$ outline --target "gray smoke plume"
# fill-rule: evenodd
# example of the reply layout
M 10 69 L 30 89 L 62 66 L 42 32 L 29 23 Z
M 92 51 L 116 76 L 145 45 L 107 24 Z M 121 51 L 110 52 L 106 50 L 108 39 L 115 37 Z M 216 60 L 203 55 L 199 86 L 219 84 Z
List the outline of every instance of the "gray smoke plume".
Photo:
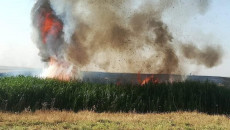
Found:
M 50 57 L 55 57 L 59 59 L 62 58 L 63 55 L 60 54 L 63 53 L 65 47 L 64 46 L 65 43 L 63 37 L 63 32 L 61 28 L 54 36 L 53 32 L 56 32 L 57 28 L 58 27 L 54 24 L 48 22 L 52 22 L 46 19 L 51 19 L 59 23 L 62 29 L 63 23 L 56 15 L 53 9 L 51 8 L 50 3 L 49 1 L 45 0 L 39 0 L 34 6 L 34 7 L 32 10 L 32 22 L 35 29 L 36 37 L 35 40 L 34 38 L 36 44 L 40 51 L 39 54 L 42 58 L 43 61 L 49 61 Z M 51 28 L 49 29 L 44 29 L 46 28 Z M 48 31 L 43 31 L 46 30 Z
M 177 0 L 163 0 L 159 1 L 143 0 L 142 2 L 131 0 L 75 0 L 38 0 L 32 11 L 33 20 L 33 24 L 37 32 L 37 38 L 36 42 L 40 50 L 40 54 L 43 60 L 47 61 L 51 57 L 55 56 L 59 59 L 66 61 L 81 69 L 85 69 L 94 68 L 111 72 L 138 72 L 176 74 L 180 74 L 184 72 L 184 68 L 181 65 L 178 55 L 182 55 L 200 65 L 204 65 L 210 68 L 219 64 L 222 57 L 221 49 L 210 46 L 200 49 L 190 44 L 182 44 L 179 53 L 173 42 L 173 32 L 170 32 L 167 25 L 163 22 L 162 18 L 164 11 L 173 6 L 175 6 L 180 2 Z M 47 35 L 48 39 L 46 44 L 43 43 L 40 26 L 44 26 L 40 22 L 44 17 L 41 12 L 44 10 L 52 13 L 54 19 L 63 25 L 62 32 L 58 32 L 57 36 Z M 198 12 L 202 14 L 206 12 L 210 3 L 210 0 L 196 0 Z
M 209 68 L 216 66 L 221 63 L 221 57 L 224 55 L 221 52 L 223 51 L 220 46 L 213 47 L 211 46 L 205 46 L 205 48 L 201 49 L 197 48 L 195 45 L 191 44 L 186 44 L 188 45 L 181 45 L 181 50 L 183 55 L 187 58 L 191 60 L 195 63 L 199 65 L 204 65 Z

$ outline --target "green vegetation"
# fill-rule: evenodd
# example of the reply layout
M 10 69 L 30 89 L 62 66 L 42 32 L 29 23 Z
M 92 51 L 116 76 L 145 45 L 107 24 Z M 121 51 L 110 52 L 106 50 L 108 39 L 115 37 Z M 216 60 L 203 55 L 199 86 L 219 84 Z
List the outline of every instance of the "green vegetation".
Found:
M 83 110 L 90 110 L 98 112 L 136 112 L 140 113 L 155 112 L 187 111 L 194 111 L 194 110 L 211 114 L 230 114 L 230 89 L 224 87 L 220 87 L 213 83 L 208 82 L 198 82 L 190 81 L 170 83 L 148 84 L 143 86 L 131 85 L 121 85 L 119 86 L 111 84 L 107 85 L 96 84 L 73 81 L 68 82 L 49 79 L 42 79 L 30 77 L 18 76 L 20 77 L 8 77 L 0 78 L 0 110 L 7 111 L 20 112 L 26 110 L 31 110 L 33 111 L 43 109 L 71 110 L 76 112 Z

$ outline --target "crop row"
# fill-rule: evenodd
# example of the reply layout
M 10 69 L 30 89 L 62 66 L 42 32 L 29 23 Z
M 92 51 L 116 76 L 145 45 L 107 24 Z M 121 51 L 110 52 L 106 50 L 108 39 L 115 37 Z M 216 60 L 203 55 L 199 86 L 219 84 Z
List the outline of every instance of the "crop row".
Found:
M 200 82 L 190 81 L 170 83 L 158 83 L 156 84 L 150 83 L 143 86 L 133 85 L 119 85 L 119 86 L 112 84 L 96 84 L 77 81 L 71 81 L 67 82 L 49 79 L 42 79 L 31 77 L 18 76 L 20 77 L 8 77 L 0 78 L 0 110 L 5 111 L 20 112 L 26 110 L 51 109 L 68 110 L 72 110 L 76 112 L 82 110 L 92 110 L 98 112 L 139 112 L 143 113 L 148 112 L 160 112 L 183 111 L 196 111 L 214 114 L 230 114 L 230 89 L 222 86 L 221 87 L 209 82 Z

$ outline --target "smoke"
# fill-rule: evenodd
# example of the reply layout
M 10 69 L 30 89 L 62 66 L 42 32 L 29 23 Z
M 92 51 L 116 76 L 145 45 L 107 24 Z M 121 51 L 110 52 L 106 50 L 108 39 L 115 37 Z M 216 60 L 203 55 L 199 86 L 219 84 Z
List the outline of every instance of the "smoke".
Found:
M 186 44 L 188 45 L 182 45 L 181 48 L 182 54 L 187 58 L 193 60 L 191 61 L 199 65 L 204 65 L 208 68 L 212 68 L 212 67 L 216 66 L 221 63 L 221 57 L 224 55 L 221 52 L 223 51 L 221 47 L 219 46 L 214 47 L 212 46 L 205 46 L 205 48 L 201 49 L 197 48 L 195 45 L 191 44 Z
M 163 14 L 167 9 L 175 6 L 176 7 L 179 1 L 164 0 L 158 1 L 145 0 L 141 2 L 130 0 L 73 0 L 38 0 L 32 11 L 33 23 L 35 30 L 36 39 L 35 41 L 40 51 L 40 55 L 43 61 L 49 61 L 50 57 L 54 57 L 59 61 L 64 61 L 74 66 L 81 70 L 90 70 L 94 69 L 112 72 L 140 72 L 155 73 L 180 74 L 185 72 L 178 57 L 182 55 L 184 58 L 191 59 L 195 64 L 204 65 L 209 68 L 216 66 L 221 62 L 222 55 L 220 47 L 216 48 L 209 45 L 203 49 L 199 49 L 192 44 L 181 44 L 181 48 L 177 48 L 174 42 L 172 42 L 174 38 L 168 27 L 162 20 Z M 53 26 L 48 30 L 47 35 L 42 35 L 41 29 L 44 25 L 44 21 L 45 17 L 43 12 L 50 12 L 52 15 L 52 21 L 55 21 L 63 27 L 57 27 L 62 29 L 58 30 Z M 202 14 L 206 12 L 210 3 L 208 0 L 203 0 L 200 2 L 196 1 L 198 13 Z M 48 40 L 45 42 L 44 38 Z

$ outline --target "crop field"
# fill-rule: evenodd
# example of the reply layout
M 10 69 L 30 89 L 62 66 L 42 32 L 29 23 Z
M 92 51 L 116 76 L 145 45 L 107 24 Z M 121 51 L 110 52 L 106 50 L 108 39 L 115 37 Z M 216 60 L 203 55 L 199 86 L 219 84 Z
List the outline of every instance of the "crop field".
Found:
M 70 110 L 76 112 L 86 110 L 98 112 L 132 112 L 141 113 L 162 112 L 185 111 L 196 111 L 211 114 L 230 114 L 230 89 L 223 86 L 217 86 L 216 84 L 208 82 L 200 82 L 190 81 L 170 83 L 158 83 L 156 84 L 150 83 L 143 86 L 135 85 L 119 85 L 119 86 L 112 84 L 95 84 L 76 81 L 70 81 L 68 82 L 50 79 L 42 79 L 31 77 L 17 76 L 19 77 L 6 77 L 0 78 L 0 110 L 3 111 L 14 112 L 31 111 L 52 109 L 53 110 Z

